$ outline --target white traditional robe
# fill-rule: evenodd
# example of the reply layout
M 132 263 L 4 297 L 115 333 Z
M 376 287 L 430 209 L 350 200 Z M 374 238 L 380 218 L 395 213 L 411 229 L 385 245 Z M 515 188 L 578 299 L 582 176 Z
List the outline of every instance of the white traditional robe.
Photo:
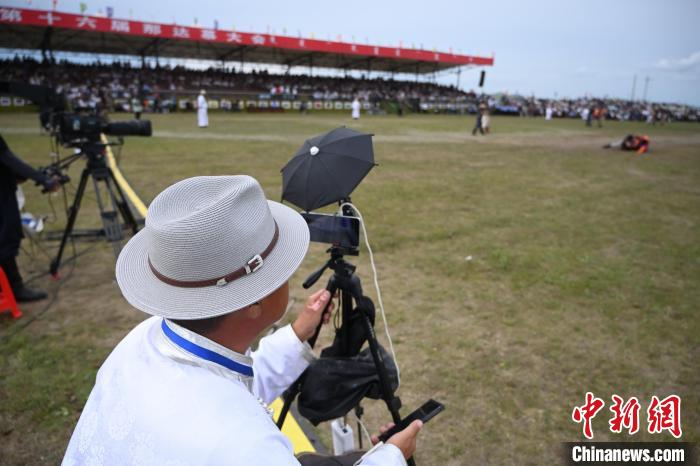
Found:
M 208 127 L 208 105 L 206 99 L 203 95 L 199 95 L 197 101 L 197 107 L 198 127 Z
M 260 341 L 258 350 L 242 355 L 160 317 L 151 317 L 134 328 L 115 348 L 98 372 L 96 382 L 69 443 L 63 465 L 236 465 L 298 465 L 291 444 L 275 425 L 266 405 L 280 395 L 305 369 L 314 357 L 307 343 L 301 343 L 289 325 Z M 392 445 L 381 444 L 362 459 L 362 466 L 406 465 L 400 450 Z
M 361 106 L 359 101 L 356 98 L 352 103 L 352 118 L 355 119 L 359 119 L 360 117 L 360 110 Z
M 550 107 L 546 107 L 545 112 L 545 119 L 547 120 L 551 120 L 552 118 L 553 109 Z

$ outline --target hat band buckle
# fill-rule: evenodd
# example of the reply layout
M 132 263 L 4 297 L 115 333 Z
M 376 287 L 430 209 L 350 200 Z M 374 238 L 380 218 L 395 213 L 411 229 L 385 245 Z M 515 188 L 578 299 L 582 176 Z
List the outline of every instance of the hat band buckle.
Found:
M 260 269 L 264 263 L 264 261 L 260 254 L 256 254 L 255 256 L 248 261 L 244 268 L 245 268 L 246 274 L 250 274 Z M 254 266 L 252 265 L 255 264 Z M 252 268 L 250 267 L 253 266 Z

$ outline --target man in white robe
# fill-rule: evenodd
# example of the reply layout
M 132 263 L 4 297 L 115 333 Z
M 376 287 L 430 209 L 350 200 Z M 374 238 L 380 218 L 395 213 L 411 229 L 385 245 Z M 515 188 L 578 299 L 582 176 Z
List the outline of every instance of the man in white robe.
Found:
M 267 201 L 257 181 L 247 176 L 195 177 L 178 182 L 157 196 L 149 207 L 147 226 L 133 237 L 118 256 L 116 279 L 125 298 L 136 308 L 153 315 L 134 328 L 115 348 L 98 372 L 96 382 L 69 443 L 63 465 L 103 464 L 206 465 L 298 465 L 290 441 L 277 429 L 267 405 L 281 394 L 306 368 L 314 356 L 307 342 L 322 319 L 327 323 L 330 313 L 323 313 L 332 297 L 323 289 L 310 296 L 294 322 L 261 339 L 256 352 L 249 347 L 273 323 L 281 318 L 288 304 L 288 279 L 303 259 L 308 247 L 309 231 L 302 217 L 291 209 L 273 201 Z M 415 449 L 420 420 L 383 442 L 379 442 L 357 463 L 363 466 L 402 465 Z
M 357 121 L 360 117 L 360 112 L 361 106 L 359 101 L 357 97 L 355 97 L 351 105 L 352 107 L 352 118 Z
M 548 121 L 552 119 L 553 109 L 551 105 L 552 104 L 548 104 L 545 110 L 545 119 Z
M 197 111 L 198 125 L 200 128 L 204 128 L 208 127 L 208 105 L 207 101 L 205 97 L 206 91 L 202 89 L 197 99 Z

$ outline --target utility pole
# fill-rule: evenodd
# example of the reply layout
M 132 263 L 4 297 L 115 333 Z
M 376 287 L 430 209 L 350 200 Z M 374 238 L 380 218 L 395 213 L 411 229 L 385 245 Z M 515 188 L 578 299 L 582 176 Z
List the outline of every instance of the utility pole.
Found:
M 457 71 L 456 88 L 459 89 L 460 84 L 461 70 L 461 66 Z
M 634 102 L 635 98 L 636 86 L 636 82 L 637 78 L 636 73 L 633 78 L 633 82 L 631 96 L 631 101 Z
M 648 86 L 650 79 L 647 75 L 645 78 L 643 97 L 644 102 L 648 101 L 647 100 L 647 94 Z

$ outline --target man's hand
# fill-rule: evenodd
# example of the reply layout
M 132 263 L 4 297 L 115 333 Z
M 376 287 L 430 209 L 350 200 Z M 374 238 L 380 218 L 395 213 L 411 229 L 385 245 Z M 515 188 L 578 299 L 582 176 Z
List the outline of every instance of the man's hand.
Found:
M 309 296 L 302 310 L 292 326 L 293 329 L 300 341 L 304 342 L 313 336 L 315 330 L 322 318 L 324 323 L 327 323 L 333 310 L 333 303 L 330 304 L 326 313 L 322 313 L 331 298 L 330 294 L 326 289 L 321 289 Z
M 415 453 L 417 436 L 422 428 L 423 424 L 421 420 L 416 420 L 403 430 L 395 434 L 388 439 L 386 443 L 391 444 L 400 449 L 405 459 L 410 458 Z M 379 428 L 381 435 L 393 427 L 394 427 L 395 423 L 389 423 Z M 372 444 L 375 445 L 380 441 L 376 435 L 371 437 Z
M 53 175 L 49 180 L 49 181 L 46 187 L 49 192 L 55 192 L 59 191 L 61 187 L 61 183 L 60 182 L 61 178 L 57 175 Z
M 46 193 L 57 192 L 61 186 L 60 182 L 60 178 L 56 175 L 46 177 L 41 183 L 43 187 L 42 192 L 48 192 Z

